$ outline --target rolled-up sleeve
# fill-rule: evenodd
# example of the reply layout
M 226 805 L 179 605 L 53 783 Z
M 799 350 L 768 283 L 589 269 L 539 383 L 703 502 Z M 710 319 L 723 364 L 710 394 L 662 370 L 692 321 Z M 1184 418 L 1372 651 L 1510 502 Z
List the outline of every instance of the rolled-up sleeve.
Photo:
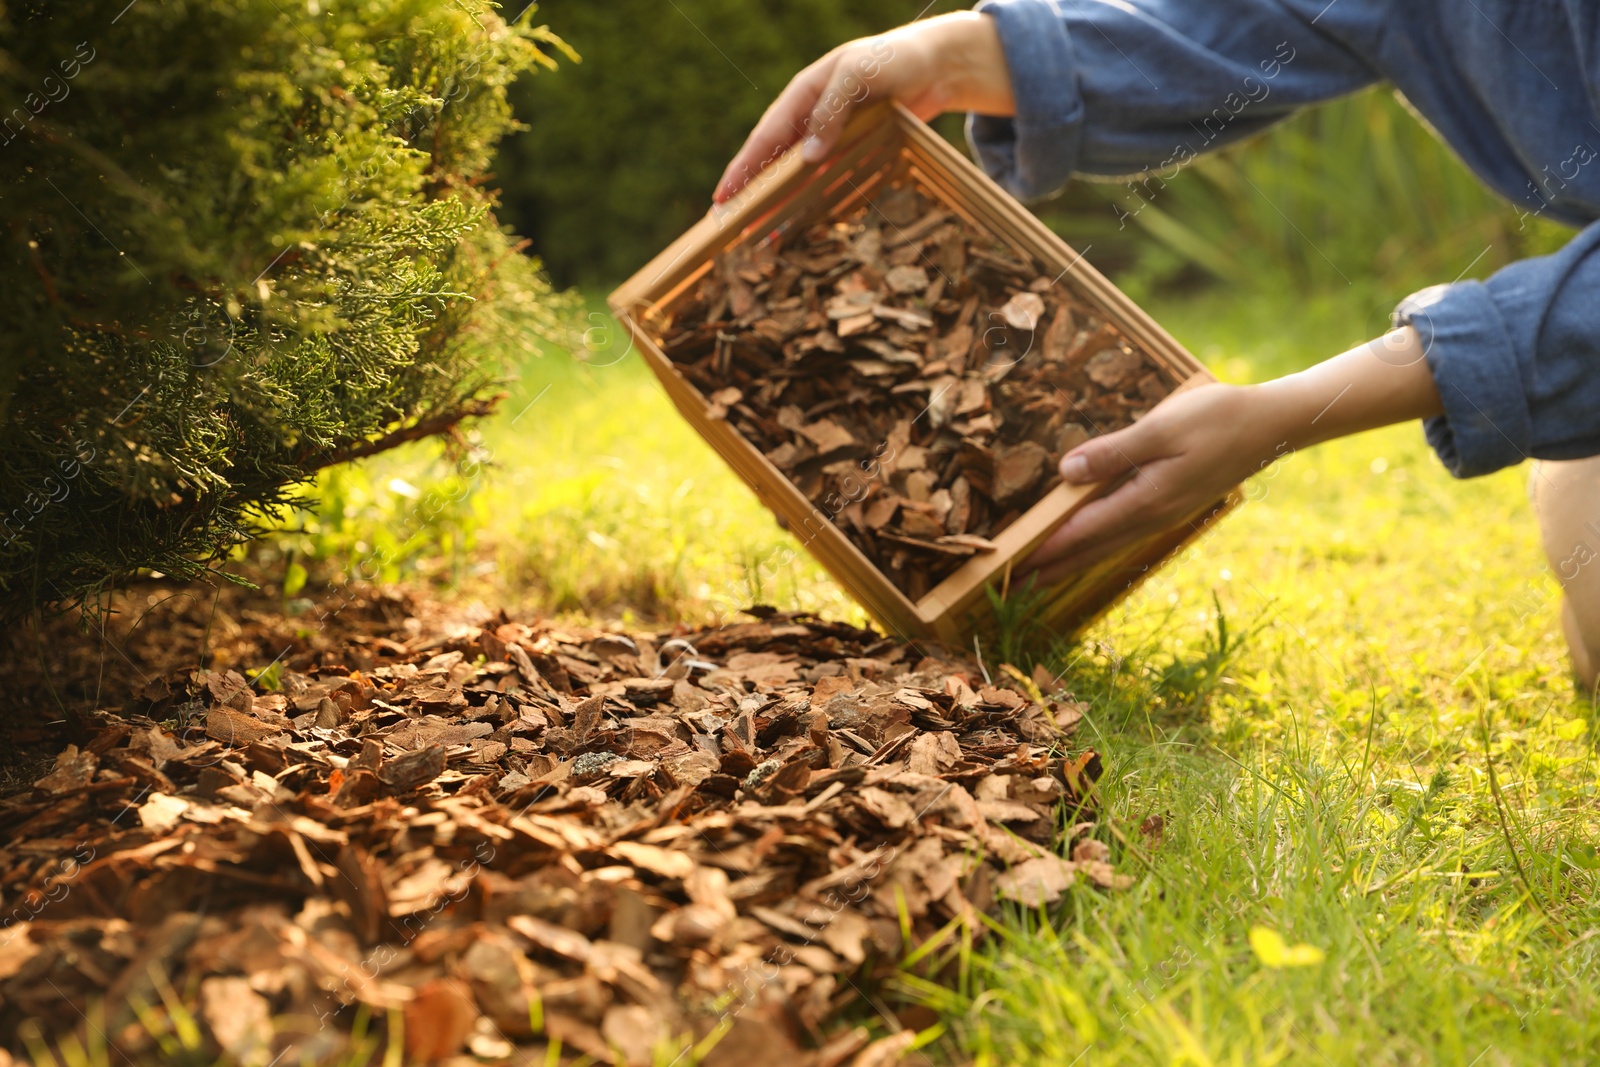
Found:
M 1006 57 L 1015 101 L 1014 117 L 970 115 L 967 136 L 982 167 L 1011 193 L 1023 199 L 1038 199 L 1059 190 L 1073 173 L 1114 176 L 1180 167 L 1200 154 L 1255 133 L 1305 105 L 1351 92 L 1379 77 L 1351 46 L 1349 37 L 1329 33 L 1335 22 L 1359 35 L 1380 20 L 1368 0 L 1350 0 L 1330 9 L 1329 27 L 1282 0 L 983 0 L 976 9 L 994 19 Z
M 1051 4 L 1036 0 L 983 0 L 977 9 L 994 17 L 1010 71 L 1016 112 L 1013 118 L 970 114 L 967 127 L 969 140 L 982 167 L 1009 191 L 1024 199 L 1040 198 L 1061 187 L 1076 168 L 1080 155 L 1078 142 L 1084 126 L 1084 101 L 1079 89 L 1078 68 L 1065 22 Z
M 1558 253 L 1513 263 L 1484 282 L 1469 281 L 1424 291 L 1403 302 L 1396 316 L 1417 328 L 1442 402 L 1443 414 L 1425 422 L 1426 437 L 1450 473 L 1462 478 L 1482 475 L 1532 458 L 1561 460 L 1600 455 L 1600 225 L 1590 225 Z

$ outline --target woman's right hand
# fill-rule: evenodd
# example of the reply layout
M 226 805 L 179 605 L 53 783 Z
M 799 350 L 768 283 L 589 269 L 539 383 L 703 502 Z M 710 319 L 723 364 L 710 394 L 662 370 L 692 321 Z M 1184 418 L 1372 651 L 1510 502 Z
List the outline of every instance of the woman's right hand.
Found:
M 800 72 L 770 106 L 720 180 L 713 199 L 720 204 L 735 196 L 755 175 L 795 144 L 804 141 L 803 156 L 807 162 L 820 162 L 832 151 L 852 111 L 871 99 L 896 99 L 924 120 L 954 109 L 1001 116 L 1015 113 L 1009 73 L 993 18 L 979 13 L 960 12 L 908 24 L 882 35 L 856 40 L 840 46 Z

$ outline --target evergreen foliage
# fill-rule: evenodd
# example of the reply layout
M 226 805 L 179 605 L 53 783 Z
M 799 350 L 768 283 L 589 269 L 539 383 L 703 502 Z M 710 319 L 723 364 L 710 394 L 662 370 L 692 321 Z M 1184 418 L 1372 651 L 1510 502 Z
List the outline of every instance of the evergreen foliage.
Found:
M 493 217 L 494 195 L 483 183 L 497 141 L 512 125 L 506 89 L 517 76 L 566 48 L 525 14 L 509 26 L 489 0 L 91 0 L 68 5 L 0 0 L 0 202 L 5 250 L 0 266 L 0 614 L 89 599 L 142 568 L 193 576 L 250 535 L 263 510 L 290 500 L 314 470 L 452 425 L 486 408 L 505 347 L 528 330 L 553 329 L 560 302 Z

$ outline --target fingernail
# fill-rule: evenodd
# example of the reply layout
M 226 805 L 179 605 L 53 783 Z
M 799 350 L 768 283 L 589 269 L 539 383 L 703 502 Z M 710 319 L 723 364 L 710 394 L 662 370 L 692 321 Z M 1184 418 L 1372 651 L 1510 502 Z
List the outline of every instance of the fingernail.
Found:
M 1087 458 L 1081 455 L 1068 455 L 1061 460 L 1060 469 L 1063 478 L 1068 482 L 1077 483 L 1090 480 L 1089 464 Z
M 817 163 L 823 158 L 825 151 L 822 139 L 814 134 L 806 138 L 802 147 L 802 159 L 808 163 Z

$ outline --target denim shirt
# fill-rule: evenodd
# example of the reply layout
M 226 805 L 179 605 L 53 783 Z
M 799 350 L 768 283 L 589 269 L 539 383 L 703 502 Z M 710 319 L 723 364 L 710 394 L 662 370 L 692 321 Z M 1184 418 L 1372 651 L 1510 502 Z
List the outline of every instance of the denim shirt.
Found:
M 1391 83 L 1481 179 L 1524 211 L 1583 228 L 1561 252 L 1512 264 L 1486 280 L 1436 286 L 1402 303 L 1401 314 L 1420 332 L 1445 413 L 1425 423 L 1426 438 L 1457 477 L 1478 476 L 1531 458 L 1571 459 L 1600 454 L 1600 20 L 1600 2 L 1580 0 L 984 0 L 977 8 L 994 18 L 1011 72 L 1016 117 L 968 116 L 968 135 L 981 165 L 1010 192 L 1026 200 L 1050 195 L 1074 173 L 1109 176 L 1152 171 L 1168 174 L 1202 152 L 1247 137 L 1301 108 L 1383 80 Z

